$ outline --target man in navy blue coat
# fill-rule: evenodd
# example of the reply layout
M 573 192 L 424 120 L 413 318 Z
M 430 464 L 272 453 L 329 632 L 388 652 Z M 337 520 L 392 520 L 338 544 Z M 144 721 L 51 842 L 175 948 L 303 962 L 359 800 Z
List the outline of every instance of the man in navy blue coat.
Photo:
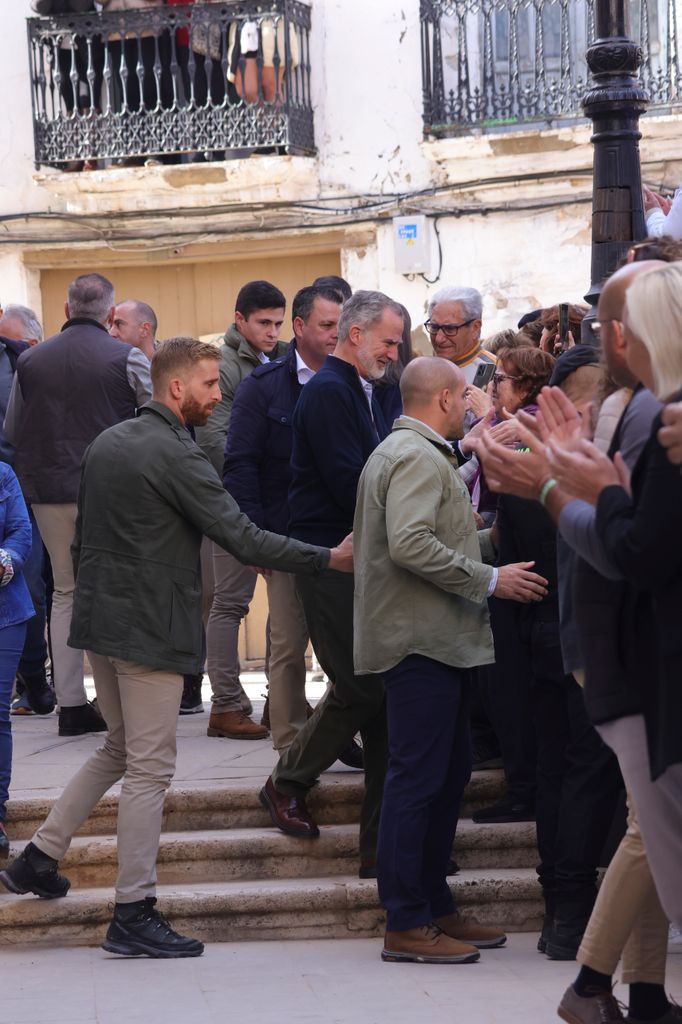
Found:
M 294 338 L 286 354 L 253 370 L 241 383 L 236 391 L 226 445 L 223 482 L 243 512 L 263 529 L 281 534 L 288 534 L 289 516 L 288 492 L 291 479 L 290 461 L 293 439 L 292 421 L 295 406 L 303 388 L 323 365 L 327 355 L 335 350 L 342 296 L 330 287 L 307 286 L 298 292 L 292 306 Z M 273 571 L 266 575 L 269 610 L 270 647 L 268 705 L 270 727 L 274 748 L 283 754 L 307 720 L 305 653 L 310 638 L 294 575 L 280 571 Z
M 338 344 L 319 372 L 304 389 L 295 410 L 290 497 L 290 536 L 302 539 L 343 538 L 352 528 L 358 481 L 367 458 L 388 432 L 379 406 L 372 392 L 372 382 L 382 377 L 389 361 L 396 361 L 404 327 L 401 307 L 381 292 L 358 291 L 344 305 L 338 325 Z M 305 805 L 305 798 L 320 774 L 331 765 L 359 729 L 363 740 L 366 778 L 366 791 L 361 813 L 360 836 L 361 871 L 373 869 L 387 752 L 383 679 L 379 676 L 355 676 L 353 664 L 353 580 L 326 570 L 319 574 L 313 587 L 297 581 L 313 646 L 332 686 L 280 761 L 260 795 L 276 826 L 291 835 L 310 838 L 320 834 Z

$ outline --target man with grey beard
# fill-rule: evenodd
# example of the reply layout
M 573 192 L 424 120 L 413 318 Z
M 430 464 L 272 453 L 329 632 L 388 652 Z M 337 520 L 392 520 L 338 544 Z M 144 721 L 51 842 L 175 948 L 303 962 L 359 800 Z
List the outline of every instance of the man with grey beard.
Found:
M 367 458 L 388 432 L 381 410 L 372 392 L 372 382 L 382 377 L 388 363 L 396 361 L 404 327 L 401 306 L 380 292 L 358 291 L 344 304 L 338 326 L 338 342 L 334 352 L 302 392 L 295 410 L 289 498 L 291 537 L 320 545 L 347 535 L 352 528 L 358 481 Z M 353 664 L 353 578 L 327 569 L 313 581 L 297 581 L 314 649 L 331 685 L 325 697 L 276 766 L 260 795 L 275 825 L 288 834 L 310 839 L 320 835 L 304 801 L 322 771 L 327 770 L 359 730 L 363 741 L 366 782 L 360 825 L 360 873 L 366 877 L 375 873 L 376 841 L 387 756 L 387 745 L 383 679 L 379 676 L 357 676 Z

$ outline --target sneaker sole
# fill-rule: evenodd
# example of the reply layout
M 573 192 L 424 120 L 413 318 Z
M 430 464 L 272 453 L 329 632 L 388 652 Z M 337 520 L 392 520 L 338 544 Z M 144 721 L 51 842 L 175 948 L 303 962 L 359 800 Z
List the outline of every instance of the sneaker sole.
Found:
M 267 738 L 269 734 L 267 732 L 263 735 L 258 735 L 243 733 L 232 733 L 208 727 L 207 732 L 207 736 L 211 737 L 226 738 L 242 740 L 262 740 Z
M 300 832 L 282 825 L 278 821 L 276 814 L 270 803 L 266 794 L 261 790 L 259 797 L 260 802 L 268 813 L 273 824 L 276 827 L 285 834 L 293 836 L 297 838 L 310 839 L 314 839 L 319 837 L 319 828 L 314 832 Z
M 180 708 L 178 713 L 181 716 L 191 715 L 205 712 L 205 708 L 201 704 L 191 708 Z
M 507 936 L 505 935 L 497 939 L 479 940 L 473 938 L 469 938 L 459 941 L 465 941 L 479 949 L 488 949 L 499 948 L 505 945 L 507 941 Z
M 476 953 L 466 954 L 454 957 L 438 957 L 394 952 L 383 949 L 381 955 L 382 961 L 387 962 L 414 963 L 432 964 L 436 965 L 441 964 L 453 964 L 472 963 L 480 960 L 480 954 Z
M 69 881 L 62 892 L 49 892 L 38 887 L 21 888 L 14 883 L 7 871 L 4 870 L 0 872 L 0 881 L 8 891 L 16 895 L 22 895 L 30 893 L 44 899 L 50 899 L 61 898 L 67 895 L 71 885 Z
M 204 945 L 199 943 L 199 947 L 191 950 L 162 950 L 139 943 L 133 944 L 124 943 L 113 940 L 105 939 L 102 944 L 101 948 L 109 952 L 128 957 L 146 956 L 157 959 L 173 959 L 195 957 L 201 956 L 204 951 Z

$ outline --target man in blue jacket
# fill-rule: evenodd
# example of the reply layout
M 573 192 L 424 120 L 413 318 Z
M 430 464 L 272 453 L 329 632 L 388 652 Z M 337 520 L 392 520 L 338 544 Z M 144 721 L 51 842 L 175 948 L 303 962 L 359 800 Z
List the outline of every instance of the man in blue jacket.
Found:
M 223 480 L 226 488 L 246 515 L 263 529 L 282 534 L 288 533 L 289 517 L 288 491 L 291 479 L 290 462 L 293 438 L 292 418 L 300 393 L 336 347 L 338 322 L 341 310 L 341 295 L 331 288 L 309 286 L 300 290 L 294 298 L 292 309 L 294 339 L 285 355 L 254 369 L 240 384 L 235 395 L 226 447 Z M 280 571 L 273 571 L 266 576 L 269 610 L 270 645 L 268 702 L 270 729 L 275 749 L 283 754 L 307 720 L 305 656 L 309 638 L 308 629 L 293 574 Z
M 372 391 L 372 382 L 382 377 L 389 361 L 396 362 L 403 329 L 402 307 L 380 292 L 358 291 L 344 305 L 338 327 L 338 344 L 321 369 L 303 391 L 296 408 L 293 423 L 292 483 L 289 494 L 292 538 L 323 544 L 346 535 L 352 526 L 359 478 L 367 458 L 388 432 L 381 411 Z M 356 676 L 353 664 L 353 578 L 325 569 L 311 587 L 297 581 L 313 646 L 332 686 L 279 762 L 260 795 L 275 825 L 288 834 L 309 838 L 320 834 L 306 807 L 305 797 L 321 772 L 328 768 L 359 730 L 363 740 L 366 778 L 366 792 L 361 814 L 360 833 L 361 868 L 374 869 L 376 839 L 387 756 L 383 679 L 379 676 Z

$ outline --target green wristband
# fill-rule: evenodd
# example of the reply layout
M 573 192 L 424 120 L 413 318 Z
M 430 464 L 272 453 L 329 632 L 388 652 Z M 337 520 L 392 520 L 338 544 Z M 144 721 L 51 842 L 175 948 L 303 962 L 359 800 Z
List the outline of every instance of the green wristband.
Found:
M 547 498 L 551 490 L 558 485 L 558 481 L 553 478 L 549 478 L 544 484 L 541 489 L 538 500 L 544 508 L 545 507 Z

